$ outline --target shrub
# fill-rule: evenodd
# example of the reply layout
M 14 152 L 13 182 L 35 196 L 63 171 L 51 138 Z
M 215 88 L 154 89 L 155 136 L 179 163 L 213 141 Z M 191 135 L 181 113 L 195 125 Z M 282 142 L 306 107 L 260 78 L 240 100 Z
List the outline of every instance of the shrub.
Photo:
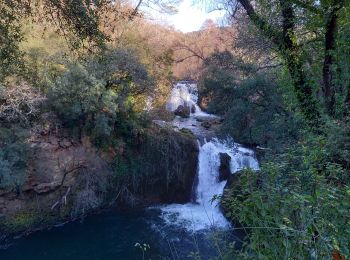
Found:
M 238 80 L 231 73 L 219 68 L 210 69 L 204 77 L 200 86 L 201 96 L 209 97 L 208 112 L 220 114 L 224 117 L 224 122 L 221 129 L 223 133 L 232 135 L 238 142 L 252 144 L 267 145 L 280 151 L 287 143 L 297 140 L 301 121 L 296 115 L 284 108 L 283 95 L 283 90 L 279 86 L 276 79 L 273 76 L 264 74 L 257 74 L 248 79 Z
M 95 57 L 85 62 L 77 62 L 68 65 L 65 73 L 56 79 L 49 92 L 49 97 L 56 111 L 67 126 L 79 128 L 80 136 L 84 133 L 90 134 L 97 143 L 102 143 L 112 136 L 112 133 L 119 129 L 123 132 L 124 127 L 128 128 L 134 124 L 133 121 L 138 118 L 142 111 L 139 107 L 142 106 L 143 102 L 149 91 L 151 84 L 150 80 L 145 69 L 132 54 L 126 51 L 115 51 L 100 57 Z M 129 128 L 127 132 L 133 132 Z
M 0 120 L 4 121 L 8 123 L 16 123 L 29 124 L 31 120 L 37 117 L 40 112 L 40 105 L 44 102 L 45 98 L 41 93 L 23 81 L 21 84 L 15 85 L 10 85 L 6 87 L 0 85 Z
M 28 156 L 28 147 L 25 141 L 26 135 L 26 131 L 18 127 L 14 126 L 10 128 L 0 128 L 0 189 L 6 189 L 15 190 L 16 192 L 20 192 L 20 188 L 24 183 L 26 179 L 25 173 Z
M 344 179 L 345 169 L 339 164 L 332 161 L 328 151 L 327 137 L 310 135 L 301 142 L 278 156 L 275 156 L 274 160 L 263 164 L 259 174 L 249 171 L 244 171 L 240 176 L 240 185 L 235 187 L 240 191 L 230 190 L 223 202 L 230 218 L 240 222 L 246 232 L 245 242 L 242 249 L 230 254 L 237 254 L 241 257 L 249 258 L 280 259 L 331 258 L 334 251 L 346 256 L 350 255 L 350 185 L 349 177 Z

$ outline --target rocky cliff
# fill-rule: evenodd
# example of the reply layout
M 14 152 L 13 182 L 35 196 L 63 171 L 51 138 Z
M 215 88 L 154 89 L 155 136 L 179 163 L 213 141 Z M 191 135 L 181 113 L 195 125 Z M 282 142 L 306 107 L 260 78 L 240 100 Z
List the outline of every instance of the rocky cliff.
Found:
M 142 203 L 184 203 L 190 201 L 192 193 L 192 187 L 197 171 L 199 149 L 196 138 L 189 132 L 176 131 L 166 127 L 161 127 L 154 125 L 142 137 L 141 141 L 122 157 L 117 158 L 117 172 L 124 185 L 124 189 L 127 189 L 127 193 L 134 196 L 126 196 L 126 201 L 137 204 Z
M 131 148 L 118 150 L 110 148 L 105 151 L 98 150 L 90 143 L 88 137 L 78 141 L 69 137 L 59 125 L 50 123 L 49 126 L 32 127 L 27 142 L 29 146 L 29 159 L 26 166 L 25 184 L 19 189 L 0 189 L 0 235 L 18 232 L 31 231 L 36 228 L 42 228 L 60 222 L 73 219 L 114 203 L 118 205 L 133 205 L 144 206 L 152 203 L 173 202 L 184 202 L 189 200 L 197 166 L 198 150 L 196 140 L 193 136 L 154 126 L 149 129 L 133 143 Z

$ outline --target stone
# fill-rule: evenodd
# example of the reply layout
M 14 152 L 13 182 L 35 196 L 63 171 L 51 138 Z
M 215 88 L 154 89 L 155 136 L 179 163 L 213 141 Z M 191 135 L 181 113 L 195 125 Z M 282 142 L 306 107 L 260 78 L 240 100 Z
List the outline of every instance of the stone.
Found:
M 201 123 L 201 126 L 207 129 L 210 129 L 211 127 L 211 123 L 209 121 L 205 121 Z
M 231 157 L 226 153 L 219 153 L 220 160 L 219 175 L 219 181 L 229 180 L 228 179 L 231 175 L 230 165 Z
M 192 105 L 191 109 L 191 113 L 195 113 L 196 112 L 196 108 L 195 105 Z
M 174 112 L 175 115 L 185 118 L 188 118 L 190 115 L 190 110 L 189 108 L 182 105 L 179 105 L 177 109 Z
M 53 191 L 59 187 L 60 187 L 61 183 L 62 182 L 55 181 L 57 182 L 47 183 L 41 183 L 37 185 L 34 187 L 34 191 L 39 194 L 47 193 Z

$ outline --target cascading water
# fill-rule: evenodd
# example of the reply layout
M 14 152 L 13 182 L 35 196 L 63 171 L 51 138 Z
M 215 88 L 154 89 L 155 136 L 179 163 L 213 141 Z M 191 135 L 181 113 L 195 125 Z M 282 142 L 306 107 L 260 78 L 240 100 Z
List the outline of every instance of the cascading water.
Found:
M 198 93 L 197 84 L 190 84 L 185 82 L 181 82 L 177 84 L 176 84 L 172 90 L 171 93 L 170 98 L 168 101 L 166 105 L 167 110 L 171 111 L 175 111 L 180 105 L 191 108 L 193 105 L 195 108 L 195 112 L 191 114 L 193 114 L 199 116 L 208 116 L 208 114 L 204 113 L 198 105 L 197 103 L 198 101 Z
M 202 146 L 199 142 L 198 179 L 198 184 L 196 188 L 196 199 L 195 203 L 179 204 L 173 204 L 162 207 L 162 216 L 166 223 L 182 226 L 191 231 L 197 231 L 214 227 L 217 228 L 225 228 L 229 227 L 229 223 L 222 214 L 218 206 L 218 202 L 212 199 L 217 195 L 222 195 L 226 181 L 219 181 L 220 153 L 226 153 L 231 157 L 230 166 L 231 173 L 234 173 L 243 168 L 259 169 L 258 163 L 254 156 L 254 152 L 235 143 L 229 137 L 225 140 L 221 140 L 214 138 L 209 141 L 205 140 Z M 180 105 L 194 105 L 199 108 L 197 104 L 198 97 L 198 93 L 196 84 L 179 83 L 174 88 L 170 99 L 167 105 L 168 109 L 174 111 Z M 191 114 L 189 119 L 179 121 L 174 119 L 176 127 L 188 127 L 188 120 L 191 125 L 191 130 L 196 134 L 202 134 L 200 127 L 192 123 L 199 119 L 216 117 L 196 109 L 196 113 Z

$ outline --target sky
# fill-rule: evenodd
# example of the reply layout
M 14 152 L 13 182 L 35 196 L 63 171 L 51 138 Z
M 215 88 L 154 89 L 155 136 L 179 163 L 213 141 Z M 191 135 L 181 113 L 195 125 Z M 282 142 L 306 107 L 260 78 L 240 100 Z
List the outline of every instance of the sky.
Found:
M 167 15 L 162 18 L 170 25 L 174 26 L 176 29 L 186 33 L 187 32 L 196 31 L 200 29 L 205 20 L 210 19 L 214 21 L 220 20 L 224 15 L 223 11 L 219 11 L 207 12 L 204 6 L 200 4 L 193 4 L 193 0 L 183 0 L 183 1 L 178 8 L 178 13 L 174 15 Z

